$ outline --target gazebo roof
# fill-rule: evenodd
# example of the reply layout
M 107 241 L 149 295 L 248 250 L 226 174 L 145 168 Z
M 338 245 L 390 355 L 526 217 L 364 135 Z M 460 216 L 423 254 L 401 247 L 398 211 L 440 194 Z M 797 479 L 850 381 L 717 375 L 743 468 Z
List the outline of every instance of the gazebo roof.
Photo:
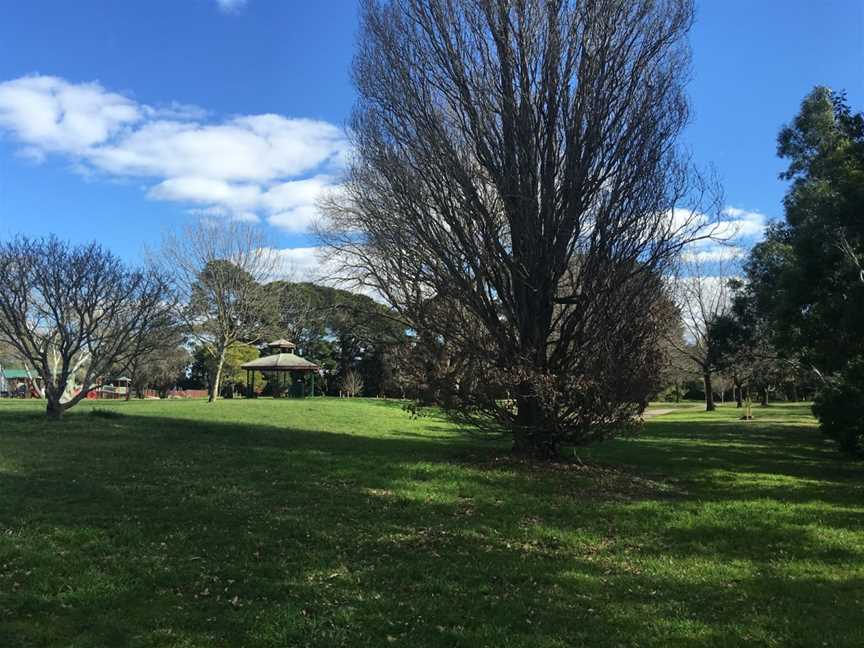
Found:
M 280 353 L 259 358 L 241 365 L 242 369 L 265 371 L 317 371 L 320 366 L 292 353 Z
M 271 348 L 278 348 L 293 349 L 297 346 L 292 342 L 286 339 L 279 339 L 268 343 L 267 346 Z

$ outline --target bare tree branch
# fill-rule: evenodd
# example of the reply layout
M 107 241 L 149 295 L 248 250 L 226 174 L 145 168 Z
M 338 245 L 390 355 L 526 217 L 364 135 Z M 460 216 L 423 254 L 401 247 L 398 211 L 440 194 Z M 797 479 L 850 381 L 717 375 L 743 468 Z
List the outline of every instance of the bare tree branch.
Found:
M 0 338 L 12 345 L 28 366 L 41 377 L 49 415 L 59 417 L 67 409 L 77 404 L 98 381 L 111 373 L 124 371 L 134 359 L 151 348 L 151 332 L 170 321 L 174 307 L 164 281 L 153 272 L 127 269 L 120 260 L 96 243 L 74 247 L 53 237 L 37 240 L 22 236 L 0 245 L 0 274 L 5 278 L 0 287 Z
M 712 235 L 704 220 L 713 189 L 678 151 L 677 139 L 689 116 L 683 89 L 689 55 L 685 37 L 693 18 L 691 0 L 558 2 L 491 0 L 368 0 L 363 4 L 361 33 L 354 72 L 360 98 L 351 126 L 356 154 L 341 193 L 324 202 L 328 217 L 320 232 L 342 276 L 379 293 L 418 333 L 443 339 L 466 373 L 450 387 L 461 412 L 481 412 L 513 430 L 518 447 L 552 453 L 562 440 L 582 442 L 603 436 L 631 419 L 645 398 L 635 386 L 650 367 L 659 329 L 653 316 L 664 292 L 659 278 L 672 269 L 687 242 Z
M 267 310 L 273 303 L 272 298 L 261 286 L 273 277 L 276 266 L 276 259 L 262 231 L 254 225 L 235 221 L 221 222 L 200 221 L 164 237 L 160 262 L 164 273 L 168 277 L 182 307 L 179 313 L 186 333 L 207 351 L 216 363 L 215 378 L 211 386 L 210 401 L 218 399 L 221 375 L 227 349 L 235 342 L 257 343 L 268 325 Z

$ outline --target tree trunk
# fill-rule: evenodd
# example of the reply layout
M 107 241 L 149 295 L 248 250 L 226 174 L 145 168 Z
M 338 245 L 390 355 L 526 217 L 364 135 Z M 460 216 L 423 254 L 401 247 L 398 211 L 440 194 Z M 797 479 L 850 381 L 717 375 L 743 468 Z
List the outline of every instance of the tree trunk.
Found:
M 743 408 L 742 386 L 736 375 L 733 379 L 733 391 L 736 402 L 736 408 Z
M 558 449 L 558 440 L 547 426 L 547 419 L 543 404 L 537 392 L 535 380 L 531 378 L 532 374 L 543 375 L 546 365 L 546 342 L 548 338 L 548 324 L 551 320 L 552 305 L 541 300 L 536 300 L 528 286 L 523 284 L 520 291 L 522 297 L 520 306 L 524 313 L 520 327 L 520 340 L 525 359 L 530 363 L 531 370 L 518 386 L 516 393 L 517 414 L 513 449 L 516 454 L 528 455 L 541 459 L 553 459 L 557 457 Z
M 680 393 L 679 382 L 676 380 L 674 384 L 675 388 L 674 397 L 674 402 L 679 404 L 680 400 Z
M 556 440 L 550 436 L 544 433 L 544 418 L 542 408 L 534 391 L 533 385 L 526 381 L 519 385 L 518 392 L 515 399 L 517 409 L 513 448 L 514 454 L 542 459 L 552 459 L 557 456 L 558 448 Z
M 799 402 L 799 397 L 797 385 L 796 383 L 792 383 L 792 398 L 793 402 Z
M 65 410 L 64 406 L 56 399 L 49 397 L 47 402 L 46 413 L 47 417 L 51 419 L 57 420 L 61 419 Z
M 706 371 L 703 375 L 703 380 L 705 392 L 706 411 L 713 411 L 716 409 L 714 401 L 714 397 L 712 383 L 711 371 Z
M 761 390 L 761 406 L 768 406 L 769 402 L 769 398 L 768 389 L 767 387 L 763 387 Z
M 211 391 L 209 395 L 208 402 L 214 402 L 219 396 L 219 392 L 226 351 L 226 347 L 223 347 L 219 354 L 217 361 L 216 371 L 213 382 L 211 386 Z

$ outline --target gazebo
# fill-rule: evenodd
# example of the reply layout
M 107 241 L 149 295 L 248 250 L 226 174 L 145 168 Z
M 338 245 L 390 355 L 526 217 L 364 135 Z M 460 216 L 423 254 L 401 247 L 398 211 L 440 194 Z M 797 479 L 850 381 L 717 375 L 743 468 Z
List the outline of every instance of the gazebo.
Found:
M 254 377 L 256 371 L 275 374 L 277 378 L 277 384 L 281 387 L 285 387 L 284 378 L 287 373 L 293 386 L 293 378 L 295 374 L 312 373 L 311 395 L 314 396 L 314 376 L 321 369 L 318 365 L 294 354 L 293 350 L 297 347 L 292 342 L 282 339 L 271 342 L 267 346 L 271 349 L 271 354 L 243 364 L 241 368 L 247 370 L 247 398 L 254 397 Z M 302 386 L 298 396 L 305 396 Z

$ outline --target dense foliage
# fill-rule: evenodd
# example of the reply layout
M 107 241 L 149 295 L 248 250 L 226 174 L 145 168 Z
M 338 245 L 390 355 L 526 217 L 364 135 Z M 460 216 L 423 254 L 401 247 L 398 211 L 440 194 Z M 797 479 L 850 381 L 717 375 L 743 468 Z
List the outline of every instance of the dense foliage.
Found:
M 770 342 L 781 356 L 798 360 L 819 376 L 824 388 L 816 410 L 825 431 L 838 437 L 846 450 L 856 450 L 861 428 L 854 425 L 852 413 L 860 410 L 864 393 L 860 365 L 864 352 L 864 161 L 864 116 L 851 111 L 843 94 L 819 86 L 804 99 L 799 115 L 778 136 L 778 154 L 790 162 L 782 177 L 792 182 L 785 199 L 786 222 L 771 227 L 764 241 L 755 246 L 745 266 L 751 309 L 771 326 Z
M 854 359 L 840 372 L 828 379 L 814 402 L 813 411 L 819 420 L 823 431 L 837 440 L 839 446 L 846 452 L 855 453 L 859 451 L 861 440 L 864 436 L 864 359 L 859 357 Z

